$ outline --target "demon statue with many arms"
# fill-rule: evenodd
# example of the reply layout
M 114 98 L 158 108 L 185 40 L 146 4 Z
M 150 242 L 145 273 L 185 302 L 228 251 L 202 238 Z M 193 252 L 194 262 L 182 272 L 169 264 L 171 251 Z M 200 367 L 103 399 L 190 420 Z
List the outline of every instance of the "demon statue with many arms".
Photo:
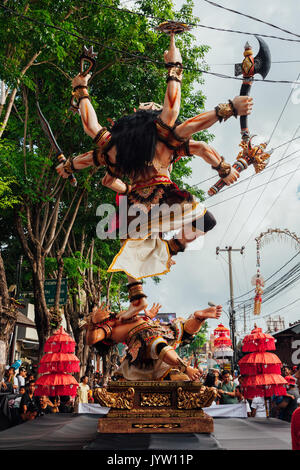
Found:
M 161 306 L 155 303 L 150 310 L 145 309 L 144 315 L 125 320 L 119 318 L 102 305 L 94 310 L 88 318 L 86 337 L 87 344 L 95 347 L 102 356 L 107 354 L 114 344 L 122 343 L 127 346 L 126 356 L 122 361 L 120 367 L 109 371 L 108 375 L 114 374 L 116 378 L 135 381 L 152 380 L 177 380 L 179 374 L 181 380 L 189 380 L 196 381 L 200 379 L 201 374 L 199 370 L 188 365 L 177 355 L 176 350 L 179 345 L 189 344 L 200 330 L 204 322 L 210 318 L 216 319 L 221 316 L 222 306 L 219 305 L 196 311 L 186 319 L 178 318 L 167 324 L 161 324 L 158 320 L 154 320 Z
M 212 214 L 187 191 L 181 191 L 171 179 L 170 174 L 174 163 L 181 157 L 195 155 L 201 157 L 216 170 L 227 185 L 232 184 L 239 176 L 238 172 L 213 149 L 204 142 L 191 140 L 192 135 L 232 116 L 251 114 L 252 98 L 245 96 L 238 96 L 224 104 L 219 104 L 213 110 L 204 112 L 179 124 L 177 120 L 180 108 L 181 94 L 181 84 L 183 72 L 181 54 L 175 43 L 174 34 L 170 33 L 170 49 L 163 54 L 167 71 L 167 88 L 162 108 L 153 102 L 141 104 L 138 111 L 115 122 L 110 131 L 99 124 L 95 111 L 89 99 L 88 86 L 89 75 L 78 74 L 72 81 L 73 95 L 77 102 L 84 130 L 93 139 L 96 149 L 69 160 L 57 167 L 58 173 L 65 178 L 75 171 L 91 166 L 105 166 L 106 172 L 101 184 L 126 197 L 128 216 L 127 234 L 120 250 L 109 267 L 109 272 L 122 271 L 127 273 L 130 305 L 128 310 L 119 314 L 124 320 L 133 317 L 147 307 L 146 296 L 143 291 L 141 278 L 167 273 L 174 262 L 171 258 L 185 249 L 186 245 L 213 228 L 216 222 Z M 163 234 L 172 230 L 180 230 L 171 240 L 163 240 Z M 138 218 L 138 236 L 135 222 L 137 212 L 144 215 Z

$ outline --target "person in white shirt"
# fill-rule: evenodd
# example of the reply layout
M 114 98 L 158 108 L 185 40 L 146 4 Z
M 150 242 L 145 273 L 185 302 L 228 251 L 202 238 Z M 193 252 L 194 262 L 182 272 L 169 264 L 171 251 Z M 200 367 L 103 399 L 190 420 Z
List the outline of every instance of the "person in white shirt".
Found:
M 252 401 L 251 406 L 252 409 L 251 414 L 252 417 L 265 418 L 267 417 L 266 412 L 265 401 L 263 397 L 256 396 Z
M 79 386 L 77 390 L 78 402 L 81 403 L 88 403 L 88 393 L 90 389 L 89 385 L 88 384 L 89 379 L 88 376 L 83 376 L 81 379 Z
M 20 387 L 25 387 L 25 381 L 27 374 L 27 372 L 25 368 L 20 368 L 19 373 L 17 376 L 17 380 L 18 390 L 19 392 Z

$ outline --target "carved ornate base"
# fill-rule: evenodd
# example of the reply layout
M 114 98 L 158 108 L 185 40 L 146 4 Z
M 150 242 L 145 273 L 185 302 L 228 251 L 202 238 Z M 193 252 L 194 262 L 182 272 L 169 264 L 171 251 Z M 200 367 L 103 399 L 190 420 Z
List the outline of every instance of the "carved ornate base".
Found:
M 210 406 L 216 396 L 216 389 L 205 387 L 198 382 L 151 381 L 137 382 L 119 381 L 110 383 L 107 389 L 103 388 L 96 389 L 94 394 L 96 402 L 111 408 L 107 416 L 99 420 L 98 431 L 102 433 L 208 433 L 213 432 L 213 419 L 203 412 L 202 408 Z

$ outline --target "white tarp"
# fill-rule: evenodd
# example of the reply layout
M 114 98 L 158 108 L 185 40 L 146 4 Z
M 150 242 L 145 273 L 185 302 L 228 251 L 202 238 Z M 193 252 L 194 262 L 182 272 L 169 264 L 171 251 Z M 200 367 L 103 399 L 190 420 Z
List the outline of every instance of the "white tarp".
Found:
M 241 404 L 225 405 L 213 405 L 207 408 L 202 409 L 208 414 L 213 417 L 232 417 L 247 418 L 247 407 L 246 403 L 239 403 Z M 85 413 L 106 415 L 111 408 L 103 407 L 99 404 L 95 404 L 89 403 L 85 404 L 79 403 L 78 409 L 78 413 Z
M 242 418 L 246 418 L 248 417 L 247 412 L 247 404 L 245 403 L 238 403 L 240 404 L 224 405 L 213 405 L 207 408 L 203 408 L 204 412 L 206 413 L 212 417 L 226 417 L 230 418 L 235 417 Z
M 109 412 L 110 408 L 104 407 L 98 404 L 88 403 L 79 403 L 78 406 L 78 413 L 83 413 L 98 414 L 105 415 Z

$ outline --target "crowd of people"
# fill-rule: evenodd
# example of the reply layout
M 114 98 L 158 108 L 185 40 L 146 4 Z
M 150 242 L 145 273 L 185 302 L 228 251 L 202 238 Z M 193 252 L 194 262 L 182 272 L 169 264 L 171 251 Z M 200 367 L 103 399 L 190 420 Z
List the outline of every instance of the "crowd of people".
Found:
M 294 366 L 293 370 L 286 366 L 282 367 L 282 375 L 288 383 L 287 387 L 287 394 L 283 396 L 276 396 L 270 397 L 268 410 L 266 410 L 266 403 L 264 397 L 257 396 L 250 400 L 245 398 L 243 394 L 243 383 L 244 377 L 240 375 L 233 376 L 230 371 L 226 370 L 222 371 L 216 368 L 209 369 L 203 373 L 202 381 L 205 386 L 216 388 L 218 392 L 217 399 L 212 405 L 229 405 L 241 403 L 246 403 L 248 417 L 253 417 L 266 418 L 268 412 L 270 417 L 277 418 L 291 423 L 292 414 L 300 405 L 300 367 Z
M 0 394 L 9 396 L 8 405 L 10 412 L 11 424 L 15 425 L 27 421 L 31 420 L 49 413 L 58 413 L 74 412 L 74 404 L 72 399 L 68 396 L 52 397 L 35 395 L 35 387 L 36 375 L 34 371 L 29 371 L 24 367 L 20 367 L 18 371 L 12 366 L 6 369 L 3 379 L 0 382 Z
M 13 366 L 6 368 L 4 377 L 0 383 L 0 393 L 9 395 L 9 406 L 12 412 L 14 425 L 52 413 L 76 413 L 80 404 L 94 403 L 93 394 L 94 389 L 103 386 L 103 376 L 98 370 L 92 374 L 81 377 L 76 397 L 64 396 L 57 397 L 35 396 L 35 386 L 36 374 L 34 370 L 28 370 L 24 367 L 20 367 L 17 372 Z M 243 375 L 233 374 L 228 370 L 221 370 L 215 367 L 204 371 L 199 368 L 202 374 L 201 381 L 205 386 L 217 388 L 217 397 L 211 406 L 222 405 L 232 405 L 240 403 L 246 403 L 248 417 L 266 418 L 267 415 L 290 422 L 294 411 L 300 406 L 300 396 L 298 386 L 300 390 L 300 367 L 294 367 L 293 370 L 286 366 L 282 367 L 282 374 L 288 383 L 286 396 L 273 396 L 269 401 L 269 409 L 266 410 L 265 398 L 257 396 L 252 401 L 245 398 L 243 392 Z

